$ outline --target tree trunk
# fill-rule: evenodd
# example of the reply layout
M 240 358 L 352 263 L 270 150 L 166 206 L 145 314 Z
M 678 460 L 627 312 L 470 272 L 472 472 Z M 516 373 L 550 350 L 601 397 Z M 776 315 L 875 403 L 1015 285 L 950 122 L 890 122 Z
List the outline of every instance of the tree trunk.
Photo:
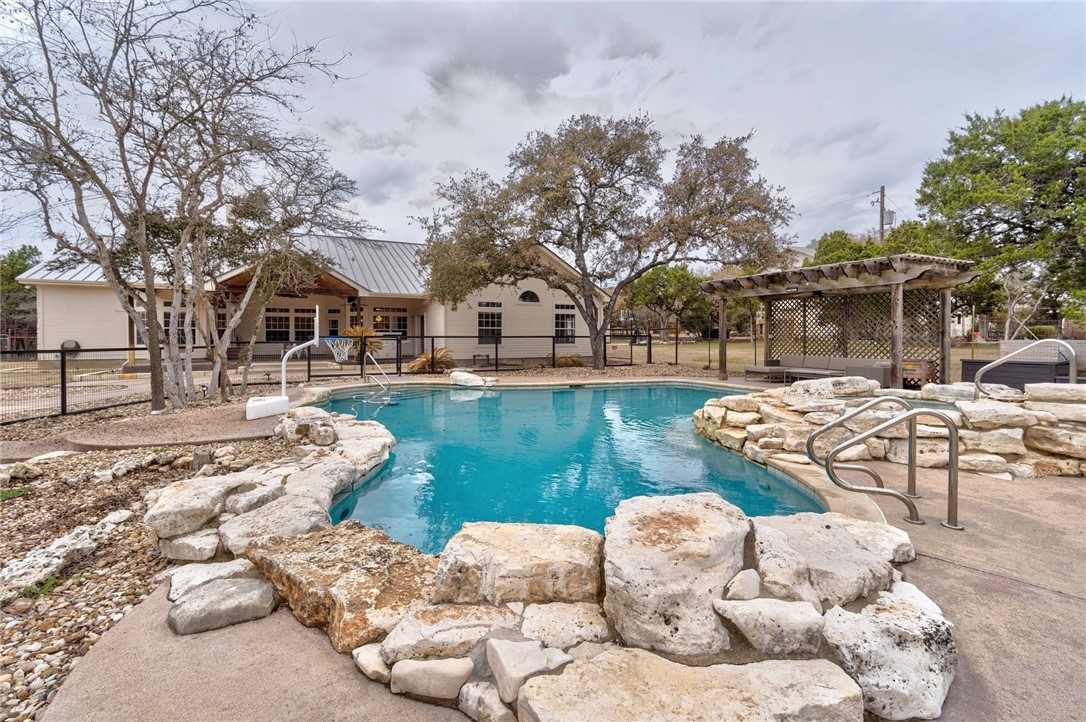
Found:
M 593 358 L 593 368 L 596 370 L 604 370 L 606 367 L 606 333 L 604 329 L 600 328 L 591 330 L 590 341 Z

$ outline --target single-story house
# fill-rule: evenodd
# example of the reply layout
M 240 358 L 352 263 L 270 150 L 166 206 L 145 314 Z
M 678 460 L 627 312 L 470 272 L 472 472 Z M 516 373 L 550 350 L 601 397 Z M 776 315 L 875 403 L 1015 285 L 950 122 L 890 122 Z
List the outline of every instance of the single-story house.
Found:
M 326 272 L 300 296 L 275 296 L 268 306 L 262 327 L 257 330 L 257 357 L 278 358 L 287 347 L 313 338 L 315 309 L 319 305 L 321 338 L 342 335 L 347 328 L 359 324 L 372 327 L 378 335 L 402 336 L 402 355 L 405 361 L 433 347 L 447 347 L 461 364 L 486 364 L 496 351 L 501 359 L 543 359 L 556 347 L 559 353 L 591 354 L 587 326 L 569 298 L 538 280 L 527 280 L 514 287 L 492 285 L 453 307 L 428 300 L 417 256 L 422 244 L 370 239 L 315 236 L 304 239 L 304 246 L 330 260 Z M 65 270 L 51 270 L 47 260 L 18 277 L 18 282 L 37 289 L 38 349 L 53 350 L 72 340 L 82 349 L 140 347 L 142 340 L 105 280 L 100 266 L 89 263 Z M 241 296 L 250 278 L 248 267 L 241 267 L 218 278 L 219 287 L 229 291 L 227 303 Z M 237 346 L 248 342 L 253 334 L 258 310 L 250 307 L 230 340 Z M 171 291 L 166 286 L 157 290 L 162 324 L 169 318 Z M 395 352 L 395 342 L 386 342 L 378 358 L 390 358 Z M 227 308 L 216 313 L 220 327 L 226 326 Z M 572 274 L 576 272 L 555 255 L 552 260 Z M 601 290 L 597 302 L 606 300 Z M 323 343 L 320 351 L 329 356 Z

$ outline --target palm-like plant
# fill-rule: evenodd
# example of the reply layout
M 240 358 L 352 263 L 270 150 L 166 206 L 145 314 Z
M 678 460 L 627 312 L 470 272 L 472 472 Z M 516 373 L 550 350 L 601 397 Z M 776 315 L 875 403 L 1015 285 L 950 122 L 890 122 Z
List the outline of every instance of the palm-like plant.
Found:
M 407 364 L 406 369 L 409 373 L 418 373 L 432 370 L 436 372 L 442 372 L 450 369 L 457 368 L 458 365 L 449 349 L 442 347 L 434 349 L 432 357 L 430 352 L 424 352 Z
M 367 351 L 373 352 L 382 350 L 383 346 L 382 340 L 377 337 L 372 327 L 361 325 L 356 325 L 348 328 L 343 332 L 343 336 L 356 339 L 356 348 L 360 353 L 361 349 L 361 340 L 365 338 L 366 342 L 365 347 Z

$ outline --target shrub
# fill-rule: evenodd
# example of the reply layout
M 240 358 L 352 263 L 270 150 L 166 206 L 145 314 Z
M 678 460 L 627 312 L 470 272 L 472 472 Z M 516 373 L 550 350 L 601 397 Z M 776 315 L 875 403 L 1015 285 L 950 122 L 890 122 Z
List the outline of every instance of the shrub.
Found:
M 569 354 L 558 354 L 555 361 L 550 354 L 546 358 L 546 365 L 562 368 L 569 367 L 582 367 L 584 364 L 582 357 L 578 354 L 567 353 Z
M 446 370 L 457 368 L 457 364 L 451 353 L 447 348 L 442 347 L 434 349 L 433 356 L 428 352 L 424 352 L 407 364 L 406 369 L 409 373 L 420 373 L 429 371 L 442 372 Z
M 367 326 L 357 325 L 346 329 L 343 333 L 344 337 L 359 339 L 366 338 L 366 352 L 380 351 L 383 347 L 383 343 L 381 339 L 376 337 L 373 328 Z M 351 353 L 360 350 L 360 346 L 356 345 Z
M 1056 338 L 1056 327 L 1052 325 L 1036 325 L 1026 327 L 1025 332 L 1020 336 L 1036 339 L 1049 339 Z

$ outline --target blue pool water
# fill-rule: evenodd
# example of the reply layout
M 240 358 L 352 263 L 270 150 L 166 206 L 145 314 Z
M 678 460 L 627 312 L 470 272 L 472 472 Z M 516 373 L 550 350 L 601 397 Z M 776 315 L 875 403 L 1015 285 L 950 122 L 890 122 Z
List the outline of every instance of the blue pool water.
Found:
M 465 521 L 491 521 L 575 524 L 601 531 L 620 500 L 636 496 L 715 491 L 751 515 L 788 514 L 803 511 L 825 511 L 824 505 L 809 492 L 771 471 L 707 442 L 694 431 L 691 414 L 709 398 L 721 396 L 720 390 L 650 384 L 631 386 L 486 390 L 406 387 L 394 392 L 397 404 L 381 406 L 382 395 L 367 391 L 354 398 L 334 400 L 325 406 L 332 410 L 381 421 L 399 440 L 388 462 L 375 476 L 334 504 L 331 514 L 336 524 L 349 518 L 386 531 L 396 539 L 430 553 L 438 552 Z

